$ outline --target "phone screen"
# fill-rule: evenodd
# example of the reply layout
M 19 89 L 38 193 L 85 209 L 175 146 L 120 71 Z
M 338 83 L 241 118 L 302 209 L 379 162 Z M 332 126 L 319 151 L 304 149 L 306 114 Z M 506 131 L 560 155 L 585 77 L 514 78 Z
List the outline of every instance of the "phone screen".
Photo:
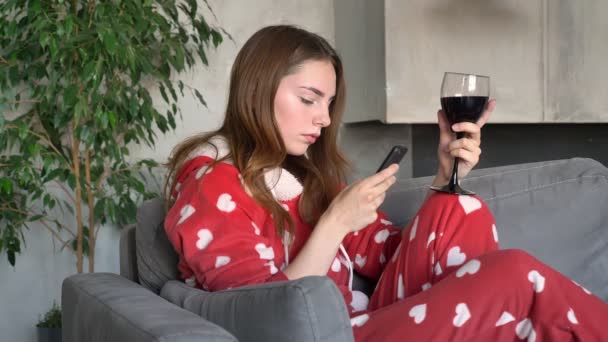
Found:
M 396 145 L 392 147 L 392 148 L 385 158 L 376 172 L 377 173 L 381 171 L 386 168 L 392 164 L 397 163 L 397 164 L 401 162 L 402 158 L 404 157 L 408 150 L 408 148 L 402 145 Z

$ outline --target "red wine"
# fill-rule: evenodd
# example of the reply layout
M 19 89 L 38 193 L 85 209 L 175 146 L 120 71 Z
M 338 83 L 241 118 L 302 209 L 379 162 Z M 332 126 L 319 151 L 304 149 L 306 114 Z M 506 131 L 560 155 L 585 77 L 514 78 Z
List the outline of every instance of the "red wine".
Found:
M 441 97 L 441 104 L 442 108 L 445 113 L 447 118 L 451 125 L 455 123 L 464 122 L 472 122 L 474 123 L 478 121 L 484 110 L 489 97 L 485 96 L 463 96 L 459 97 Z

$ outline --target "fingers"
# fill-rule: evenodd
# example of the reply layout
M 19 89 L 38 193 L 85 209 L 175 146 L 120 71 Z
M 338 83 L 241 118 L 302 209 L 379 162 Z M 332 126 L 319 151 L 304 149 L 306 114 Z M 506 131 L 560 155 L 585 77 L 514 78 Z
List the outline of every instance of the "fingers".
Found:
M 447 145 L 453 138 L 453 134 L 451 130 L 450 129 L 449 123 L 442 109 L 437 112 L 438 119 L 438 123 L 440 131 L 439 140 L 440 145 Z
M 473 152 L 480 150 L 480 141 L 469 138 L 463 138 L 461 139 L 455 140 L 451 142 L 448 144 L 446 152 L 450 152 L 454 150 L 460 149 L 464 149 Z
M 486 108 L 483 113 L 479 120 L 475 123 L 465 122 L 458 123 L 453 125 L 452 128 L 455 132 L 459 132 L 468 133 L 470 137 L 476 140 L 480 139 L 481 132 L 481 128 L 486 124 L 490 117 L 496 106 L 496 100 L 491 98 L 486 105 Z
M 461 160 L 466 162 L 471 165 L 475 165 L 479 162 L 479 158 L 481 153 L 481 149 L 478 148 L 477 150 L 473 151 L 471 151 L 463 149 L 458 149 L 450 151 L 450 155 L 453 157 L 458 158 Z
M 496 100 L 494 99 L 490 99 L 486 105 L 486 108 L 484 112 L 480 118 L 477 123 L 478 124 L 480 128 L 484 126 L 487 121 L 488 121 L 491 114 L 494 110 L 496 106 Z
M 373 205 L 375 209 L 373 210 L 377 210 L 384 201 L 386 196 L 386 194 L 384 191 L 383 193 L 376 197 L 373 201 Z
M 383 170 L 373 175 L 366 178 L 361 181 L 361 186 L 366 187 L 374 187 L 386 180 L 388 178 L 394 175 L 399 169 L 399 164 L 391 164 L 390 166 Z
M 466 122 L 462 122 L 453 125 L 452 128 L 455 132 L 458 132 L 467 133 L 468 137 L 475 140 L 480 140 L 481 136 L 481 128 L 478 124 L 474 123 Z
M 394 176 L 390 176 L 390 177 L 386 179 L 382 182 L 371 188 L 368 197 L 368 199 L 372 199 L 377 197 L 387 192 L 386 191 L 396 182 L 396 177 Z

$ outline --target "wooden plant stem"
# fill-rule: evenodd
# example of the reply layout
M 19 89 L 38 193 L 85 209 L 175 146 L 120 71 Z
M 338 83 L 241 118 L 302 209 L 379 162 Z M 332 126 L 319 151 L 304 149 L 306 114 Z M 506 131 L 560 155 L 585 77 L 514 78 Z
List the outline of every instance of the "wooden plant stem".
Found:
M 94 189 L 91 188 L 90 161 L 89 154 L 89 150 L 85 150 L 85 178 L 87 186 L 87 193 L 89 212 L 89 239 L 88 243 L 89 247 L 88 255 L 89 265 L 89 272 L 94 272 L 95 246 L 95 232 L 94 200 L 93 193 Z
M 82 274 L 83 270 L 83 233 L 82 210 L 81 205 L 82 197 L 80 179 L 79 143 L 80 144 L 79 139 L 75 135 L 75 123 L 72 126 L 72 155 L 74 170 L 74 174 L 76 183 L 75 196 L 76 217 L 77 229 L 77 248 L 76 252 L 77 260 L 77 272 Z

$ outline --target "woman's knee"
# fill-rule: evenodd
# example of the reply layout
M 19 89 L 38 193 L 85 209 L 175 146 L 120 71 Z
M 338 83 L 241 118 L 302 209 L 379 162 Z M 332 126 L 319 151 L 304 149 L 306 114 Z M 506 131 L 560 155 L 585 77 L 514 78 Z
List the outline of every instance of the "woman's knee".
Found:
M 432 194 L 423 205 L 423 208 L 442 212 L 451 211 L 458 211 L 467 215 L 480 212 L 489 212 L 489 208 L 481 198 L 477 196 L 457 195 L 441 193 L 436 192 Z
M 539 260 L 527 252 L 520 249 L 507 249 L 503 250 L 494 251 L 495 256 L 491 262 L 492 266 L 499 270 L 514 277 L 520 275 L 526 278 L 530 273 L 534 271 L 538 272 L 540 267 L 542 264 Z

